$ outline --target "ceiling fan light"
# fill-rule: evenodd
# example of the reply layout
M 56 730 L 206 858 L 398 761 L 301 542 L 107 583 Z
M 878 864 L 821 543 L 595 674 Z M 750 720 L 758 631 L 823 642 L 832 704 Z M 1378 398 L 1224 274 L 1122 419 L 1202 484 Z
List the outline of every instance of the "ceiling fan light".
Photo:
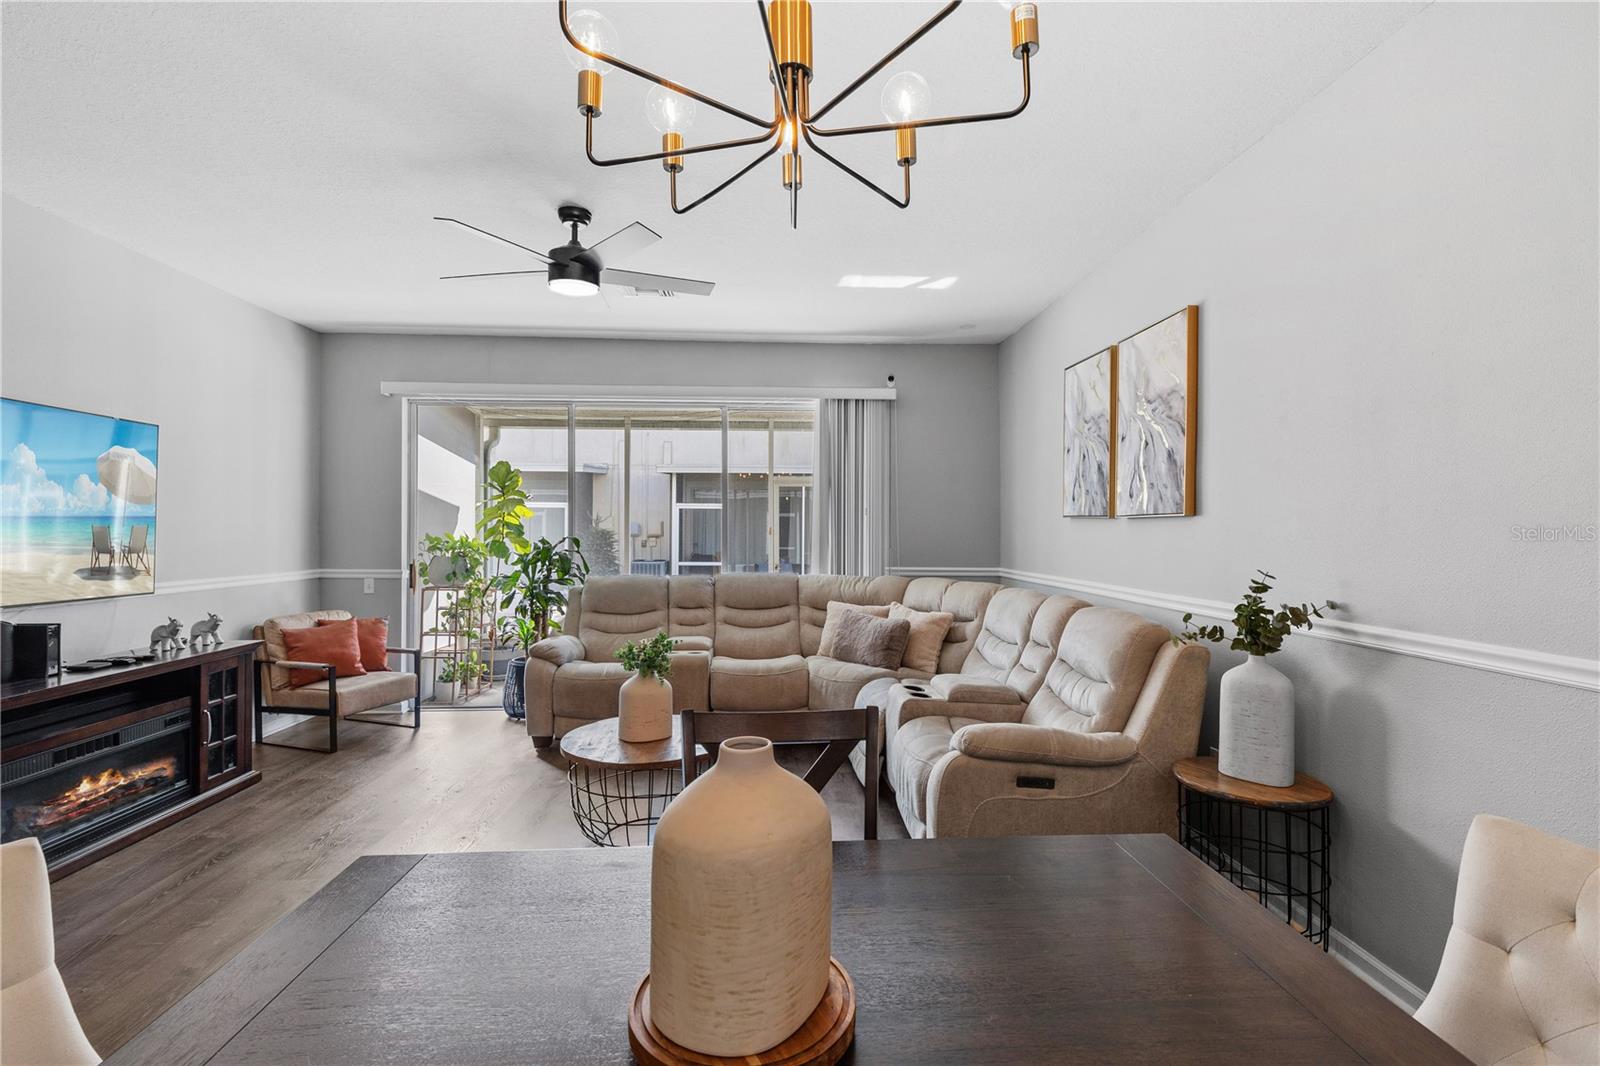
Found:
M 596 295 L 599 291 L 598 285 L 582 278 L 569 277 L 567 278 L 550 278 L 548 284 L 550 289 L 560 295 L 572 297 L 584 297 Z

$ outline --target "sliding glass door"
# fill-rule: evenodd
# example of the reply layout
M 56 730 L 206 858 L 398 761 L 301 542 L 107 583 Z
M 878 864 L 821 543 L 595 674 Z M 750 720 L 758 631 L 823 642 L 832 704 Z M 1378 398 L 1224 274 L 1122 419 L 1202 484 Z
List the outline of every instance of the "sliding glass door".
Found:
M 535 514 L 529 532 L 554 539 L 569 532 L 581 540 L 593 573 L 680 574 L 731 572 L 805 572 L 809 567 L 812 473 L 815 444 L 815 404 L 807 402 L 731 408 L 704 404 L 576 404 L 482 409 L 485 468 L 504 458 L 523 473 Z

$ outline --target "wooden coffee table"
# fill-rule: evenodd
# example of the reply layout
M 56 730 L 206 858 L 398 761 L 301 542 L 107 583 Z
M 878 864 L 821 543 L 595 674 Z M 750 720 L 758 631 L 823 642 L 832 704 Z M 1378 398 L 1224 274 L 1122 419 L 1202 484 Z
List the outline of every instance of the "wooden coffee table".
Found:
M 681 727 L 679 717 L 673 716 L 671 737 L 641 744 L 619 740 L 617 718 L 590 722 L 563 735 L 559 750 L 568 763 L 569 790 L 574 818 L 586 837 L 599 846 L 648 845 L 665 805 L 683 789 Z M 697 761 L 710 757 L 702 746 L 695 745 Z

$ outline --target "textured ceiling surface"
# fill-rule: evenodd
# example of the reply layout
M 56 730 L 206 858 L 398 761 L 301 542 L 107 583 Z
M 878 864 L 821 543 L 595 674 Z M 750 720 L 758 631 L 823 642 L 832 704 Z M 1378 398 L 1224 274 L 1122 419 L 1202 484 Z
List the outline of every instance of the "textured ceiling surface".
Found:
M 922 132 L 911 209 L 899 212 L 816 157 L 807 161 L 798 232 L 790 231 L 776 157 L 692 214 L 673 215 L 658 164 L 598 169 L 584 159 L 574 82 L 553 4 L 312 3 L 6 3 L 3 12 L 3 189 L 261 306 L 318 329 L 638 336 L 991 341 L 1007 336 L 1098 262 L 1116 251 L 1397 29 L 1418 6 L 1382 4 L 1042 4 L 1032 106 L 1013 121 Z M 750 3 L 580 3 L 612 19 L 624 57 L 751 111 L 771 110 L 757 9 Z M 613 266 L 717 281 L 711 297 L 563 299 L 536 277 L 440 282 L 438 274 L 535 268 L 540 264 L 429 219 L 451 214 L 543 250 L 564 239 L 554 208 L 567 201 L 592 208 L 591 240 L 640 219 L 665 239 Z M 1009 108 L 1020 91 L 1003 6 L 969 3 L 829 117 L 840 124 L 879 121 L 879 87 L 894 72 L 914 68 L 930 81 L 937 112 Z M 817 4 L 814 100 L 829 97 L 939 6 L 927 3 L 834 3 Z M 607 155 L 655 150 L 657 136 L 644 119 L 645 85 L 617 72 L 607 77 L 597 150 Z M 837 154 L 886 185 L 898 181 L 890 134 L 844 142 Z M 845 273 L 959 278 L 945 290 L 838 288 Z M 690 157 L 682 187 L 694 197 L 745 161 L 742 153 Z M 690 142 L 738 135 L 749 128 L 702 106 Z

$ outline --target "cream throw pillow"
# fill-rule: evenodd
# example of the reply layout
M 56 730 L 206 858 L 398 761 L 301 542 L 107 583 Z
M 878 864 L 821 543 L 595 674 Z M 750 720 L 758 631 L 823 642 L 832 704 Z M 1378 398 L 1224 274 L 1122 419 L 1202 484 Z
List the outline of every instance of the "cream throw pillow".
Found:
M 946 612 L 927 612 L 911 609 L 898 602 L 889 606 L 888 618 L 910 621 L 911 629 L 909 638 L 902 662 L 904 667 L 930 675 L 938 672 L 939 658 L 945 638 L 954 620 L 954 614 Z
M 834 644 L 839 632 L 839 618 L 844 612 L 851 611 L 860 612 L 876 618 L 887 618 L 890 610 L 889 605 L 861 605 L 840 601 L 827 602 L 825 622 L 819 640 L 818 654 L 826 657 L 837 658 L 834 651 Z

